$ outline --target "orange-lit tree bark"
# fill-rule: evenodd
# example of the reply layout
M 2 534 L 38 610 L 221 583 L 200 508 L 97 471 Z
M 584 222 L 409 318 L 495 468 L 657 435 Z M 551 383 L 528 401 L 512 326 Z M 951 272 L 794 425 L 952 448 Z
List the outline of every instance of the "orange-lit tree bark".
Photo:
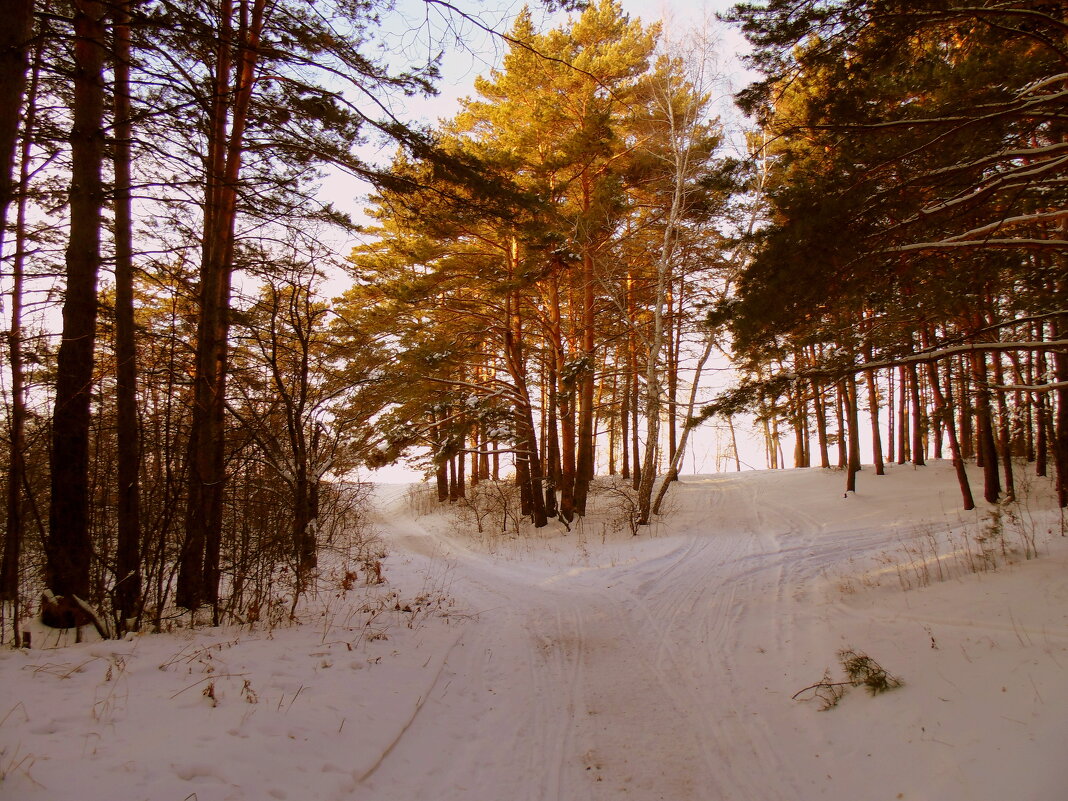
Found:
M 208 120 L 206 166 L 196 359 L 193 380 L 193 412 L 189 443 L 186 533 L 181 555 L 176 601 L 181 606 L 192 610 L 207 602 L 217 617 L 220 548 L 225 478 L 225 447 L 224 424 L 231 283 L 234 266 L 237 192 L 244 152 L 244 137 L 255 83 L 266 0 L 220 0 L 218 21 L 219 27 L 213 67 L 213 83 Z
M 928 375 L 935 406 L 933 414 L 941 417 L 945 424 L 949 440 L 951 458 L 962 496 L 963 506 L 965 510 L 975 509 L 975 505 L 963 460 L 951 403 L 942 393 L 940 382 L 937 363 L 933 361 L 927 364 Z

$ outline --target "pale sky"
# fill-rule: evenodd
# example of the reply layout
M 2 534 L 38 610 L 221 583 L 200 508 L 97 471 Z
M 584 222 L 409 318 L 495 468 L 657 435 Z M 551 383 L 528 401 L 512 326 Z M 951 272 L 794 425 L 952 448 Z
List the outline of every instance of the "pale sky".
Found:
M 715 15 L 730 8 L 736 0 L 620 0 L 626 13 L 647 23 L 663 21 L 666 38 L 673 40 L 706 30 L 709 38 L 720 43 L 716 49 L 720 57 L 718 68 L 731 85 L 732 93 L 745 86 L 746 76 L 737 56 L 746 44 L 738 32 L 715 19 Z M 426 99 L 414 98 L 405 100 L 405 113 L 428 122 L 450 117 L 457 111 L 457 99 L 472 94 L 475 77 L 488 73 L 499 61 L 506 49 L 505 43 L 468 25 L 455 33 L 463 38 L 466 47 L 457 47 L 445 53 L 438 96 Z M 386 26 L 396 28 L 390 43 L 405 48 L 412 58 L 426 58 L 426 28 L 433 29 L 436 39 L 446 38 L 440 18 L 428 17 L 423 0 L 401 0 L 397 7 L 397 16 Z M 515 14 L 524 6 L 523 2 L 483 3 L 496 10 L 483 12 L 483 22 L 500 30 L 506 30 Z M 534 8 L 535 19 L 545 20 L 545 28 L 555 23 Z M 563 21 L 565 15 L 557 14 L 555 20 Z

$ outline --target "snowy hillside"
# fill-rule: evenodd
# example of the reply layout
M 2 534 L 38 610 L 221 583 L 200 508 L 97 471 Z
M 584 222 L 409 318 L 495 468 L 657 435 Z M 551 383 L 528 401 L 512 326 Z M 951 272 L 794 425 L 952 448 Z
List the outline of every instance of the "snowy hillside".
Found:
M 956 484 L 948 464 L 894 467 L 885 478 L 863 472 L 859 495 L 844 498 L 840 472 L 800 470 L 689 477 L 672 493 L 672 515 L 636 538 L 615 526 L 608 508 L 568 533 L 558 526 L 520 538 L 477 533 L 446 514 L 421 515 L 404 488 L 380 489 L 385 584 L 369 587 L 341 564 L 324 577 L 301 626 L 188 631 L 58 647 L 39 629 L 29 652 L 0 651 L 0 798 L 23 801 L 161 801 L 247 799 L 398 801 L 578 801 L 587 799 L 804 801 L 808 799 L 986 801 L 1064 798 L 1068 781 L 1063 745 L 1068 738 L 1068 542 L 1044 480 L 1033 479 L 1028 501 L 993 518 L 988 511 L 958 512 Z M 840 650 L 866 655 L 904 684 L 878 696 L 844 686 Z M 832 691 L 844 691 L 836 707 L 821 711 Z

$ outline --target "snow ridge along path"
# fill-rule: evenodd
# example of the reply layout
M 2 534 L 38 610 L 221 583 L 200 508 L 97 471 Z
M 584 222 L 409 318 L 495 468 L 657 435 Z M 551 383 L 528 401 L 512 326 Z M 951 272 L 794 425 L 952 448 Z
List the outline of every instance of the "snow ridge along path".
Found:
M 518 536 L 477 536 L 444 511 L 415 515 L 404 488 L 379 488 L 380 531 L 390 550 L 383 587 L 319 593 L 303 626 L 264 630 L 210 629 L 19 653 L 0 651 L 0 799 L 190 799 L 354 799 L 358 801 L 805 801 L 809 799 L 979 801 L 1068 799 L 1068 768 L 1062 758 L 1068 723 L 1068 541 L 1044 480 L 1035 480 L 1014 524 L 1005 509 L 998 540 L 988 510 L 959 513 L 951 466 L 937 463 L 924 468 L 896 467 L 880 479 L 865 472 L 859 495 L 842 498 L 840 472 L 799 469 L 687 478 L 671 492 L 672 515 L 636 538 L 613 530 L 596 511 L 568 534 L 559 525 Z M 842 679 L 837 652 L 848 647 L 865 652 L 906 683 L 875 698 L 853 688 L 832 711 L 791 697 L 823 676 Z M 1029 561 L 1021 549 L 1033 535 L 1042 557 Z M 988 562 L 963 547 L 988 550 Z

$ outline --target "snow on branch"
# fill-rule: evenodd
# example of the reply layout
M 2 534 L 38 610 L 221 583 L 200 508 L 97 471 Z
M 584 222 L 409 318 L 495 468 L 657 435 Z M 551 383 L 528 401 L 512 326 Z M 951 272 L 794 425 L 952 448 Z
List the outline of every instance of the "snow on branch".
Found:
M 894 367 L 916 363 L 916 364 L 932 362 L 958 355 L 975 353 L 1015 351 L 1047 351 L 1068 349 L 1068 338 L 1043 341 L 997 341 L 961 344 L 932 350 L 924 351 L 897 358 L 867 362 L 848 369 L 855 373 L 864 371 Z
M 1029 351 L 1068 351 L 1068 339 L 1038 341 L 995 341 L 959 344 L 927 350 L 903 356 L 853 364 L 836 365 L 832 367 L 816 367 L 778 374 L 775 378 L 780 381 L 793 381 L 815 378 L 826 378 L 839 379 L 851 374 L 855 375 L 871 370 L 879 370 L 914 364 L 925 364 L 956 356 L 975 353 Z M 1026 390 L 1022 385 L 1018 391 L 1044 391 L 1062 388 L 1062 383 L 1051 383 Z M 772 383 L 765 380 L 762 384 Z
M 978 227 L 964 233 L 948 238 L 942 241 L 949 243 L 961 241 L 966 241 L 985 234 L 994 232 L 1001 228 L 1022 224 L 1041 222 L 1053 222 L 1068 219 L 1068 210 L 1060 210 L 1052 212 L 1028 214 L 1004 218 L 983 226 Z
M 919 214 L 928 215 L 944 211 L 958 205 L 991 193 L 999 189 L 1009 188 L 1023 184 L 1030 186 L 1034 185 L 1035 179 L 1051 172 L 1057 172 L 1068 165 L 1068 156 L 1060 156 L 1029 165 L 1024 169 L 1016 169 L 996 173 L 994 177 L 979 184 L 970 191 L 942 203 L 926 207 Z
M 1068 388 L 1068 381 L 1034 385 L 989 385 L 989 389 L 998 392 L 1023 392 L 1044 393 L 1056 390 Z
M 1027 160 L 1030 167 L 1036 161 L 1068 151 L 1068 142 L 1058 142 L 1043 146 L 1007 149 L 966 162 L 961 162 L 920 173 L 920 177 L 931 178 L 973 170 L 1002 162 L 1012 161 Z M 1013 170 L 1003 171 L 997 174 L 1002 176 L 1017 172 L 1017 168 Z
M 1060 240 L 1025 238 L 986 238 L 972 240 L 956 241 L 952 239 L 930 242 L 921 242 L 889 248 L 883 252 L 892 253 L 917 252 L 938 250 L 978 248 L 997 249 L 1003 250 L 1020 248 L 1038 250 L 1059 250 L 1068 248 L 1068 241 Z

